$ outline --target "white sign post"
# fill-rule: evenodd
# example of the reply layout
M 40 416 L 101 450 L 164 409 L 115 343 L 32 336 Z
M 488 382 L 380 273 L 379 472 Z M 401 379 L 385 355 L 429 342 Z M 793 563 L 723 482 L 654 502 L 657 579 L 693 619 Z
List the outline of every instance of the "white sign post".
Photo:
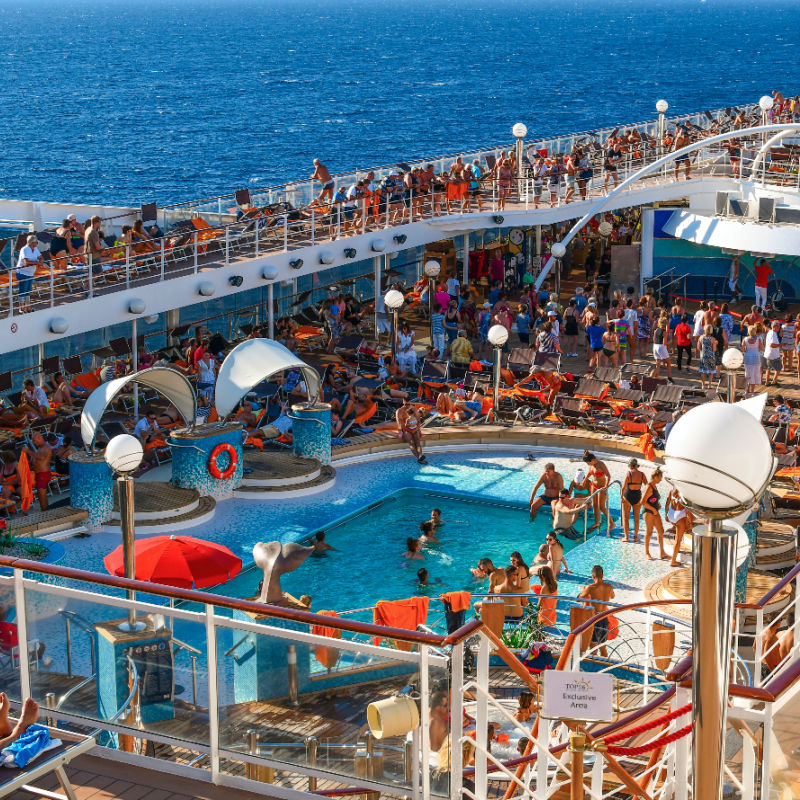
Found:
M 541 716 L 547 719 L 557 719 L 581 722 L 610 722 L 613 718 L 613 677 L 607 674 L 583 672 L 569 672 L 550 670 L 543 673 L 543 698 Z

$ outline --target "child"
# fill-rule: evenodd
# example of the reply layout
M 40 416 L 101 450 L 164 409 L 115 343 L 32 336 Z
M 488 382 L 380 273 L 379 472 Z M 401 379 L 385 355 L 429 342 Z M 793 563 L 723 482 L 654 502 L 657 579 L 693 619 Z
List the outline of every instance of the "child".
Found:
M 533 700 L 533 694 L 530 692 L 524 691 L 520 693 L 518 700 L 519 706 L 514 715 L 515 720 L 521 722 L 525 722 L 529 721 L 533 713 L 533 709 L 531 708 Z
M 407 551 L 403 554 L 406 559 L 413 560 L 424 560 L 424 556 L 420 551 L 420 544 L 419 540 L 409 536 L 407 539 Z

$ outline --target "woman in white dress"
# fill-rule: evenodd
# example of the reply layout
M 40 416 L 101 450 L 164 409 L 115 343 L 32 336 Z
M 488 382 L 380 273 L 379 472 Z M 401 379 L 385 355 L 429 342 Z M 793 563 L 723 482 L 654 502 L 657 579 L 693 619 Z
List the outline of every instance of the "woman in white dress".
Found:
M 743 339 L 741 348 L 744 354 L 744 366 L 747 383 L 747 392 L 755 391 L 756 387 L 762 384 L 762 357 L 763 345 L 761 339 L 758 335 L 758 330 L 756 325 L 750 325 L 747 330 L 748 336 Z

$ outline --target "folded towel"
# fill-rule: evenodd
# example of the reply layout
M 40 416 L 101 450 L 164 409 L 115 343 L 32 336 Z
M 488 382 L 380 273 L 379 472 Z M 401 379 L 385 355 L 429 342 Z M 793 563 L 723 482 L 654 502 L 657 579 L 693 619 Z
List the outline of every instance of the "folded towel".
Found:
M 42 753 L 60 745 L 62 741 L 55 739 L 51 739 L 47 728 L 41 725 L 33 724 L 16 740 L 0 752 L 2 766 L 13 768 L 24 768 Z

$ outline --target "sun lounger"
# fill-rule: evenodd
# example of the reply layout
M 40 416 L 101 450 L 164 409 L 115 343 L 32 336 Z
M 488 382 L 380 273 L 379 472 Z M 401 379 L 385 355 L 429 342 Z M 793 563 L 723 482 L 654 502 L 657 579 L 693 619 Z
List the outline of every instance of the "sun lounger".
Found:
M 76 795 L 64 768 L 75 758 L 88 752 L 96 745 L 94 737 L 77 734 L 58 729 L 48 728 L 52 739 L 59 739 L 61 744 L 43 753 L 31 763 L 21 769 L 0 768 L 0 798 L 8 797 L 16 792 L 26 792 L 35 797 L 47 797 L 56 800 L 76 800 Z M 62 792 L 55 792 L 37 789 L 35 784 L 51 773 L 55 774 L 61 786 Z

